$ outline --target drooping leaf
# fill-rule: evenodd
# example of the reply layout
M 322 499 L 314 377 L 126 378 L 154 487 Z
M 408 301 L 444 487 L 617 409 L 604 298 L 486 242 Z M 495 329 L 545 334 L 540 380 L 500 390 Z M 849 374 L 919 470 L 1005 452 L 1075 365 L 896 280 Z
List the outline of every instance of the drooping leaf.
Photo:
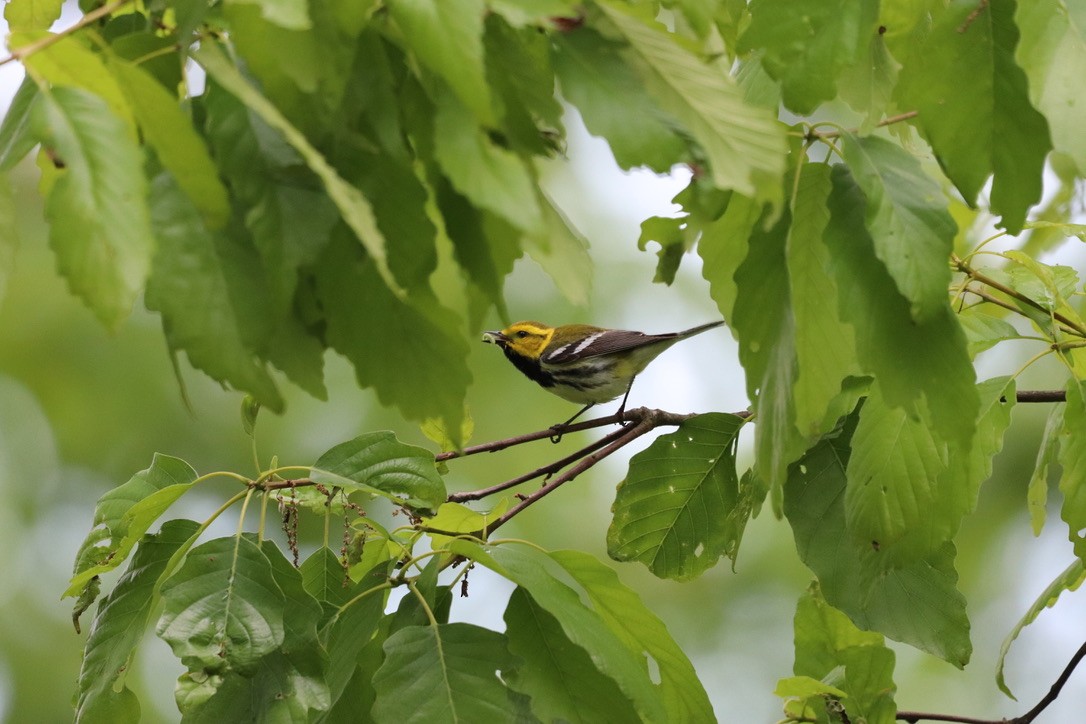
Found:
M 976 305 L 965 309 L 958 314 L 958 319 L 967 337 L 969 353 L 972 357 L 995 346 L 1001 341 L 1019 338 L 1019 333 L 1013 325 L 1001 318 L 987 313 L 982 305 Z
M 576 550 L 551 551 L 550 556 L 584 589 L 589 600 L 606 623 L 625 643 L 630 650 L 654 662 L 659 673 L 659 683 L 653 685 L 666 710 L 668 721 L 708 721 L 713 718 L 712 706 L 692 664 L 683 651 L 670 635 L 665 625 L 641 600 L 634 590 L 624 585 L 613 570 L 592 556 Z
M 85 648 L 79 679 L 76 706 L 76 722 L 138 722 L 140 718 L 138 700 L 123 682 L 124 675 L 130 668 L 134 651 L 144 636 L 149 617 L 157 602 L 151 591 L 171 556 L 198 528 L 197 522 L 180 519 L 164 522 L 160 532 L 142 537 L 128 569 L 104 599 L 92 624 Z M 133 704 L 118 706 L 118 693 Z
M 450 541 L 450 551 L 462 555 L 494 571 L 527 590 L 539 605 L 557 619 L 566 638 L 587 652 L 600 672 L 615 681 L 624 696 L 631 700 L 641 721 L 665 721 L 664 705 L 646 671 L 641 647 L 634 649 L 594 610 L 583 605 L 577 592 L 557 579 L 547 568 L 548 557 L 542 552 L 505 548 L 487 550 L 464 539 Z
M 86 91 L 74 88 L 57 88 L 40 96 L 35 103 L 31 120 L 32 131 L 59 169 L 46 201 L 45 214 L 50 223 L 50 241 L 58 260 L 58 267 L 74 293 L 82 298 L 106 326 L 115 327 L 128 315 L 147 278 L 153 244 L 146 198 L 147 186 L 143 170 L 143 156 L 125 128 L 102 99 Z
M 763 202 L 780 202 L 782 188 L 779 182 L 785 170 L 785 141 L 782 126 L 764 109 L 748 104 L 738 86 L 730 76 L 706 64 L 680 44 L 658 23 L 635 16 L 627 6 L 610 0 L 597 4 L 628 44 L 640 67 L 642 79 L 661 105 L 669 110 L 698 142 L 707 157 L 713 182 L 721 189 L 732 189 Z
M 504 615 L 509 652 L 521 661 L 510 671 L 504 672 L 504 677 L 512 689 L 530 697 L 531 712 L 541 721 L 566 721 L 576 724 L 603 721 L 637 721 L 637 715 L 630 702 L 613 681 L 598 670 L 586 651 L 566 637 L 557 619 L 538 604 L 524 588 L 518 587 L 511 596 Z
M 155 453 L 150 467 L 137 473 L 127 482 L 103 495 L 96 505 L 92 529 L 77 554 L 77 566 L 64 596 L 76 595 L 92 577 L 116 568 L 126 560 L 132 548 L 164 510 L 192 487 L 197 475 L 190 465 L 181 459 Z
M 1059 436 L 1059 448 L 1058 459 L 1062 468 L 1059 487 L 1064 498 L 1060 516 L 1068 524 L 1070 541 L 1074 544 L 1075 554 L 1086 561 L 1086 437 L 1081 432 L 1086 429 L 1086 383 L 1070 380 L 1066 388 L 1066 403 L 1063 414 L 1063 426 Z
M 847 484 L 844 503 L 847 527 L 859 545 L 868 544 L 882 557 L 891 558 L 898 562 L 922 560 L 939 548 L 951 535 L 949 522 L 941 519 L 946 506 L 945 492 L 938 489 L 938 478 L 949 466 L 946 445 L 934 437 L 926 419 L 910 417 L 902 408 L 889 408 L 876 389 L 871 392 L 860 413 L 860 419 L 851 441 L 851 454 L 846 472 Z
M 343 234 L 335 235 L 317 270 L 317 289 L 328 323 L 327 342 L 353 362 L 359 385 L 374 388 L 382 404 L 394 404 L 410 419 L 418 420 L 439 416 L 445 420 L 447 430 L 454 435 L 460 430 L 464 396 L 471 377 L 466 361 L 468 353 L 466 340 L 459 332 L 462 323 L 452 312 L 438 305 L 431 297 L 421 296 L 417 306 L 396 298 L 382 283 L 374 263 Z M 368 314 L 359 314 L 357 310 L 368 310 Z M 410 367 L 405 367 L 404 360 L 410 360 Z
M 385 661 L 374 675 L 373 682 L 377 695 L 372 714 L 377 721 L 415 722 L 422 723 L 505 721 L 511 719 L 512 707 L 506 690 L 496 671 L 510 667 L 510 657 L 502 634 L 465 623 L 452 623 L 433 626 L 407 626 L 393 633 L 384 643 Z
M 1045 608 L 1054 607 L 1062 593 L 1076 591 L 1086 579 L 1086 566 L 1081 558 L 1073 562 L 1049 584 L 1005 638 L 1001 646 L 996 668 L 996 682 L 1000 689 L 1008 696 L 1016 700 L 1005 680 L 1006 659 L 1011 646 L 1025 628 L 1035 620 Z
M 171 646 L 175 654 L 192 670 L 223 674 L 231 671 L 252 676 L 261 664 L 261 659 L 284 645 L 286 596 L 275 580 L 272 564 L 258 545 L 247 536 L 213 539 L 191 550 L 181 568 L 161 586 L 164 610 L 156 627 L 156 633 Z
M 893 696 L 896 689 L 893 679 L 895 653 L 885 646 L 882 635 L 859 630 L 844 614 L 830 606 L 814 586 L 810 592 L 800 598 L 794 620 L 795 638 L 795 674 L 829 682 L 846 694 L 840 701 L 851 720 L 890 724 L 895 721 L 897 711 Z
M 12 33 L 8 44 L 13 50 L 50 38 L 53 42 L 35 52 L 26 55 L 23 61 L 37 76 L 49 82 L 55 91 L 81 89 L 94 96 L 105 105 L 120 124 L 112 133 L 121 133 L 134 142 L 137 137 L 134 116 L 118 81 L 110 72 L 102 58 L 74 37 L 53 38 L 50 33 L 38 31 Z
M 1042 113 L 1048 124 L 1054 149 L 1070 155 L 1081 172 L 1086 168 L 1086 142 L 1081 131 L 1082 113 L 1079 80 L 1086 72 L 1086 7 L 1079 3 L 1066 0 L 1024 0 L 1016 4 L 1015 23 L 1021 34 L 1015 53 L 1015 59 L 1027 76 L 1030 102 Z
M 697 249 L 703 262 L 702 275 L 710 284 L 710 294 L 725 320 L 731 321 L 738 293 L 734 275 L 748 253 L 750 235 L 762 214 L 762 205 L 745 196 L 732 192 L 729 197 L 727 205 L 719 219 L 707 225 L 702 234 Z
M 351 693 L 348 688 L 353 676 L 359 667 L 359 658 L 364 649 L 375 644 L 380 648 L 381 641 L 378 632 L 386 601 L 386 595 L 379 591 L 373 591 L 372 587 L 381 583 L 387 577 L 388 563 L 380 563 L 366 571 L 356 584 L 349 588 L 342 588 L 344 601 L 338 607 L 334 616 L 321 628 L 320 637 L 328 653 L 327 682 L 333 704 L 345 700 L 350 701 Z M 376 667 L 365 672 L 368 680 Z M 369 596 L 357 598 L 369 590 Z
M 659 577 L 685 579 L 696 577 L 715 564 L 721 554 L 735 560 L 744 528 L 752 508 L 751 490 L 742 490 L 735 467 L 735 444 L 744 420 L 732 415 L 711 413 L 687 420 L 675 432 L 661 435 L 649 447 L 632 458 L 626 479 L 620 484 L 612 509 L 614 518 L 608 531 L 608 553 L 615 561 L 639 560 Z
M 161 172 L 152 185 L 152 216 L 159 243 L 146 293 L 147 308 L 162 313 L 164 330 L 171 349 L 185 352 L 192 364 L 213 378 L 248 393 L 262 405 L 274 411 L 282 410 L 283 400 L 266 366 L 254 351 L 267 344 L 271 331 L 266 288 L 257 255 L 236 227 L 219 233 L 207 229 L 199 212 L 169 174 Z
M 759 49 L 762 63 L 772 77 L 780 82 L 784 101 L 787 107 L 800 114 L 810 114 L 820 103 L 833 99 L 837 94 L 836 81 L 844 69 L 857 63 L 867 50 L 870 39 L 877 36 L 878 3 L 865 2 L 805 0 L 797 3 L 793 0 L 756 0 L 750 4 L 750 23 L 741 38 L 738 53 L 743 54 Z
M 622 57 L 620 44 L 601 35 L 591 27 L 581 27 L 554 37 L 554 61 L 563 96 L 577 108 L 589 132 L 606 139 L 619 166 L 624 169 L 646 166 L 658 172 L 665 172 L 687 156 L 686 144 L 677 132 L 677 123 L 661 105 L 649 95 L 634 70 Z
M 31 122 L 32 108 L 39 94 L 38 84 L 28 75 L 23 81 L 14 95 L 0 125 L 0 172 L 10 171 L 39 141 L 32 131 Z
M 844 379 L 859 374 L 853 330 L 841 319 L 838 302 L 839 292 L 832 271 L 832 262 L 828 248 L 822 237 L 829 220 L 829 213 L 826 203 L 832 187 L 829 166 L 812 162 L 802 167 L 791 209 L 792 222 L 788 229 L 785 251 L 794 333 L 796 376 L 793 387 L 795 426 L 800 434 L 812 438 L 829 431 L 837 420 L 826 420 L 826 411 L 841 392 Z
M 228 196 L 205 144 L 193 127 L 192 122 L 179 108 L 176 97 L 171 94 L 140 66 L 117 59 L 111 59 L 109 69 L 116 76 L 146 141 L 155 150 L 158 160 L 175 178 L 178 184 L 201 212 L 209 228 L 216 229 L 225 226 L 230 213 Z
M 1034 534 L 1039 535 L 1046 519 L 1049 482 L 1049 468 L 1057 458 L 1063 425 L 1064 404 L 1057 404 L 1052 407 L 1047 419 L 1032 475 L 1027 490 L 1027 504 Z
M 215 81 L 241 101 L 269 126 L 277 131 L 300 155 L 311 170 L 321 179 L 329 196 L 336 205 L 345 221 L 372 259 L 381 279 L 393 293 L 400 294 L 400 289 L 388 267 L 384 238 L 377 225 L 371 206 L 358 189 L 345 181 L 303 134 L 243 77 L 214 43 L 203 43 L 193 55 Z
M 859 415 L 852 414 L 841 431 L 822 440 L 793 465 L 784 488 L 784 512 L 792 527 L 800 558 L 817 575 L 825 600 L 848 615 L 859 628 L 877 631 L 963 667 L 969 660 L 971 649 L 964 597 L 956 590 L 957 575 L 953 567 L 955 548 L 949 543 L 928 559 L 887 570 L 881 567 L 871 546 L 860 544 L 847 531 L 844 501 L 851 436 Z
M 875 253 L 885 266 L 901 294 L 909 301 L 911 314 L 920 323 L 942 313 L 947 305 L 947 288 L 950 282 L 949 259 L 957 226 L 946 209 L 947 203 L 941 188 L 921 167 L 918 161 L 899 145 L 879 137 L 858 137 L 845 133 L 841 139 L 843 152 L 855 179 L 866 198 L 865 224 L 874 242 Z
M 524 250 L 551 278 L 558 289 L 569 302 L 575 305 L 583 305 L 587 303 L 592 284 L 593 264 L 588 252 L 588 242 L 549 198 L 544 193 L 541 202 L 544 224 L 544 232 L 538 235 L 530 234 L 523 238 Z
M 975 373 L 967 351 L 965 336 L 952 311 L 945 293 L 942 309 L 932 312 L 923 322 L 913 318 L 908 300 L 899 293 L 885 266 L 875 255 L 874 243 L 861 220 L 865 218 L 865 203 L 862 194 L 843 165 L 836 165 L 832 171 L 833 189 L 829 198 L 831 217 L 823 238 L 834 260 L 834 273 L 840 294 L 838 307 L 842 318 L 854 326 L 859 364 L 863 371 L 874 376 L 885 400 L 891 407 L 901 407 L 916 415 L 921 399 L 926 403 L 935 432 L 942 438 L 966 444 L 971 439 L 979 405 L 975 384 Z
M 525 161 L 514 153 L 495 144 L 473 119 L 468 108 L 454 96 L 448 94 L 437 97 L 437 110 L 434 122 L 434 157 L 457 190 L 478 206 L 496 213 L 515 227 L 527 232 L 539 232 L 542 225 L 542 217 L 534 190 L 534 180 Z
M 858 112 L 866 114 L 860 128 L 861 133 L 869 133 L 884 116 L 891 105 L 901 66 L 889 50 L 883 32 L 870 33 L 868 43 L 859 60 L 843 70 L 838 79 L 838 91 L 841 98 L 851 107 Z M 886 5 L 880 4 L 880 11 Z
M 1051 146 L 1048 123 L 1029 101 L 1026 75 L 1014 60 L 1019 34 L 1014 22 L 1015 0 L 991 0 L 979 8 L 973 0 L 953 0 L 945 10 L 935 15 L 931 29 L 902 60 L 903 64 L 896 95 L 901 106 L 919 111 L 918 122 L 947 174 L 969 203 L 973 203 L 988 177 L 992 175 L 991 209 L 1002 216 L 1000 224 L 1014 235 L 1020 231 L 1030 207 L 1041 199 L 1043 162 Z
M 433 454 L 426 449 L 401 443 L 391 431 L 367 433 L 335 446 L 321 455 L 314 465 L 311 476 L 314 481 L 350 490 L 356 488 L 388 497 L 412 508 L 436 510 L 446 498 L 444 483 L 437 471 Z
M 480 123 L 493 126 L 495 119 L 485 72 L 483 41 L 484 16 L 486 9 L 483 0 L 391 0 L 387 5 L 390 16 L 402 31 L 401 41 L 418 59 L 421 64 L 444 80 Z

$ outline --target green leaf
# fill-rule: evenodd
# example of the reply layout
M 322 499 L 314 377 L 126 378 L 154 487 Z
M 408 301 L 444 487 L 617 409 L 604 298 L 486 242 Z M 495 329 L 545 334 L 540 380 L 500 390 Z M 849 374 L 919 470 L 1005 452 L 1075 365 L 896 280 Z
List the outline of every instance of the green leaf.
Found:
M 734 306 L 731 325 L 739 342 L 739 357 L 745 371 L 748 397 L 753 401 L 757 423 L 755 427 L 755 455 L 757 472 L 771 490 L 778 490 L 785 477 L 788 464 L 800 456 L 807 446 L 797 427 L 793 389 L 797 378 L 794 322 L 790 297 L 785 245 L 791 220 L 790 214 L 785 213 L 769 228 L 759 225 L 752 230 L 747 257 L 733 275 L 738 294 Z
M 1012 234 L 1020 232 L 1030 207 L 1041 199 L 1043 163 L 1051 147 L 1047 121 L 1029 102 L 1027 77 L 1015 61 L 1018 32 L 1014 22 L 1015 0 L 992 0 L 979 8 L 974 0 L 953 0 L 945 10 L 936 15 L 931 29 L 904 60 L 896 95 L 901 106 L 919 111 L 918 122 L 945 171 L 968 202 L 972 204 L 989 176 L 994 174 L 991 193 L 991 209 L 1002 216 L 1000 224 Z
M 853 331 L 842 319 L 838 307 L 839 292 L 832 270 L 832 258 L 822 235 L 829 221 L 827 202 L 832 186 L 829 167 L 819 162 L 802 166 L 791 208 L 792 222 L 788 229 L 785 250 L 793 324 L 796 367 L 792 390 L 794 401 L 795 426 L 802 436 L 813 438 L 828 432 L 837 420 L 826 420 L 826 411 L 841 392 L 844 379 L 859 374 Z
M 965 309 L 958 313 L 958 320 L 967 336 L 969 355 L 973 357 L 995 346 L 1001 341 L 1020 338 L 1020 334 L 1015 327 L 1005 320 L 987 313 L 981 306 L 977 305 Z
M 941 438 L 965 443 L 971 438 L 979 404 L 975 383 L 975 373 L 966 348 L 966 340 L 944 293 L 942 309 L 933 312 L 923 321 L 914 319 L 908 301 L 900 295 L 885 266 L 876 258 L 874 243 L 861 221 L 865 216 L 865 200 L 843 165 L 836 165 L 832 171 L 833 189 L 829 198 L 831 218 L 823 237 L 834 261 L 833 269 L 840 294 L 838 312 L 855 327 L 857 355 L 862 371 L 875 377 L 883 397 L 890 407 L 904 407 L 909 414 L 917 414 L 921 400 L 926 404 L 935 433 Z
M 137 473 L 128 481 L 103 495 L 96 505 L 92 528 L 77 554 L 77 566 L 64 597 L 76 595 L 91 578 L 115 568 L 125 561 L 136 543 L 164 510 L 192 487 L 198 474 L 182 459 L 155 453 L 150 467 Z
M 440 415 L 445 421 L 447 430 L 454 434 L 460 430 L 464 398 L 471 376 L 466 363 L 468 346 L 460 331 L 462 322 L 428 296 L 420 294 L 418 306 L 407 303 L 390 292 L 381 280 L 374 263 L 342 234 L 337 234 L 317 267 L 317 291 L 328 322 L 327 337 L 329 344 L 347 357 L 354 365 L 359 385 L 374 388 L 382 404 L 395 404 L 409 419 L 420 420 Z M 374 354 L 375 344 L 381 348 L 382 354 Z M 410 367 L 405 366 L 403 360 L 410 360 Z
M 499 14 L 514 26 L 532 25 L 544 22 L 556 17 L 570 17 L 575 15 L 577 6 L 575 0 L 487 0 L 488 9 Z
M 1015 59 L 1027 75 L 1030 101 L 1043 115 L 1049 125 L 1054 149 L 1070 155 L 1081 172 L 1086 168 L 1086 142 L 1081 131 L 1081 116 L 1080 80 L 1086 73 L 1086 10 L 1081 4 L 1066 0 L 1034 0 L 1018 2 L 1014 20 L 1021 34 L 1020 42 L 1015 50 Z
M 372 714 L 377 721 L 415 722 L 423 723 L 505 721 L 511 719 L 511 704 L 506 689 L 496 673 L 512 664 L 503 635 L 464 622 L 432 626 L 408 626 L 392 634 L 384 643 L 385 661 L 374 675 L 373 682 L 377 695 Z
M 444 80 L 481 124 L 494 127 L 496 119 L 491 103 L 489 87 L 486 81 L 483 42 L 484 15 L 486 10 L 483 0 L 391 0 L 386 4 L 390 15 L 402 32 L 400 40 L 418 59 L 421 64 Z
M 637 60 L 642 80 L 661 105 L 669 110 L 699 143 L 708 160 L 713 181 L 720 189 L 732 189 L 760 201 L 780 202 L 782 190 L 780 182 L 785 170 L 786 147 L 783 128 L 767 110 L 748 104 L 738 86 L 729 75 L 704 63 L 682 45 L 660 24 L 635 17 L 626 6 L 610 0 L 597 4 L 630 46 L 630 51 Z
M 272 23 L 281 27 L 293 30 L 307 30 L 312 27 L 306 0 L 226 0 L 226 5 L 246 5 L 251 4 L 258 7 L 263 18 Z
M 856 64 L 867 50 L 870 39 L 877 36 L 878 4 L 869 2 L 806 0 L 756 0 L 750 4 L 750 23 L 741 38 L 737 53 L 744 55 L 754 50 L 761 50 L 761 62 L 772 77 L 780 82 L 785 106 L 800 114 L 810 114 L 820 103 L 836 98 L 838 77 L 846 67 Z
M 957 228 L 947 209 L 946 198 L 938 184 L 925 172 L 914 157 L 897 144 L 878 137 L 859 137 L 845 133 L 841 139 L 843 152 L 855 179 L 866 198 L 865 224 L 874 242 L 875 253 L 885 266 L 900 293 L 909 301 L 911 314 L 916 321 L 923 322 L 943 313 L 947 303 L 947 288 L 950 282 L 949 258 Z
M 1064 499 L 1060 517 L 1068 524 L 1069 538 L 1074 545 L 1075 554 L 1086 561 L 1086 435 L 1082 435 L 1086 427 L 1086 383 L 1070 380 L 1066 388 L 1066 403 L 1063 414 L 1063 426 L 1059 435 L 1059 452 L 1058 459 L 1062 468 L 1059 487 Z
M 352 693 L 348 687 L 353 676 L 359 667 L 359 658 L 364 649 L 375 644 L 380 648 L 381 639 L 375 637 L 384 612 L 387 596 L 384 592 L 371 590 L 373 586 L 382 584 L 387 577 L 388 567 L 387 561 L 367 570 L 356 585 L 342 590 L 342 598 L 348 599 L 340 604 L 333 618 L 321 629 L 320 637 L 328 653 L 329 660 L 326 679 L 333 703 L 350 699 Z M 368 678 L 376 667 L 365 672 Z M 357 598 L 368 590 L 370 595 Z
M 840 97 L 857 112 L 866 114 L 859 130 L 865 134 L 870 132 L 883 117 L 891 106 L 893 92 L 897 84 L 900 65 L 888 49 L 883 33 L 872 33 L 866 49 L 866 54 L 862 55 L 859 61 L 844 69 L 838 79 L 838 89 Z
M 255 251 L 236 227 L 218 233 L 207 230 L 199 212 L 169 174 L 161 173 L 153 182 L 151 192 L 152 216 L 159 243 L 146 293 L 147 308 L 162 313 L 164 330 L 171 349 L 184 351 L 192 364 L 213 378 L 248 393 L 262 405 L 274 411 L 282 411 L 284 402 L 266 367 L 253 351 L 266 343 L 271 332 L 267 296 Z
M 154 150 L 159 161 L 175 178 L 178 184 L 201 212 L 209 228 L 216 229 L 225 226 L 230 214 L 229 198 L 205 144 L 193 127 L 192 123 L 179 106 L 176 97 L 159 84 L 153 77 L 139 66 L 113 58 L 108 66 L 118 80 L 146 141 Z
M 165 607 L 155 630 L 190 670 L 222 674 L 232 671 L 247 675 L 255 674 L 263 658 L 284 644 L 286 597 L 276 581 L 271 563 L 263 551 L 246 536 L 214 539 L 191 550 L 181 568 L 164 583 L 161 590 Z
M 366 491 L 382 495 L 411 508 L 435 511 L 444 502 L 447 494 L 441 477 L 437 471 L 433 454 L 426 449 L 401 443 L 391 431 L 364 434 L 334 447 L 322 454 L 313 467 L 311 476 L 314 481 L 342 487 L 349 491 L 359 485 Z
M 947 505 L 947 492 L 939 490 L 938 479 L 948 466 L 946 445 L 934 437 L 927 420 L 908 416 L 904 409 L 888 407 L 876 388 L 871 392 L 860 413 L 859 423 L 852 437 L 844 504 L 847 526 L 859 545 L 868 544 L 883 558 L 889 558 L 898 563 L 921 560 L 932 554 L 950 538 L 951 530 L 949 522 L 943 518 Z
M 346 584 L 351 583 L 343 564 L 337 555 L 326 546 L 322 546 L 303 561 L 299 569 L 304 589 L 327 608 L 333 611 L 350 600 L 350 589 Z
M 16 203 L 10 176 L 5 172 L 0 170 L 0 227 L 6 231 L 0 236 L 0 304 L 3 301 L 7 284 L 15 265 L 15 258 L 19 242 L 19 235 L 17 231 L 17 222 Z
M 659 672 L 659 683 L 652 685 L 665 707 L 668 721 L 711 721 L 714 717 L 709 699 L 689 659 L 670 635 L 665 625 L 641 600 L 635 591 L 623 584 L 613 570 L 588 554 L 572 550 L 551 551 L 550 557 L 560 565 L 584 590 L 595 609 L 607 624 L 637 656 L 654 662 Z
M 76 722 L 138 722 L 140 718 L 138 702 L 123 680 L 131 665 L 134 652 L 144 636 L 149 617 L 156 604 L 153 590 L 169 559 L 198 528 L 197 522 L 175 519 L 164 523 L 159 533 L 142 537 L 129 567 L 108 595 L 103 599 L 88 636 L 79 677 L 76 706 Z M 120 706 L 116 698 L 118 690 L 127 704 Z
M 734 278 L 736 272 L 748 253 L 749 240 L 755 226 L 762 215 L 762 205 L 745 196 L 735 193 L 731 193 L 725 209 L 720 217 L 706 226 L 698 243 L 697 251 L 703 262 L 702 275 L 710 284 L 710 294 L 724 318 L 730 322 L 733 318 L 733 311 L 739 293 Z
M 1049 468 L 1057 458 L 1063 424 L 1064 404 L 1057 404 L 1052 407 L 1047 419 L 1041 442 L 1038 451 L 1035 466 L 1027 490 L 1027 504 L 1034 534 L 1039 535 L 1043 527 L 1047 514 L 1047 505 L 1049 482 Z
M 147 187 L 143 169 L 143 156 L 125 128 L 101 98 L 76 88 L 58 88 L 40 95 L 32 110 L 31 129 L 55 164 L 62 164 L 46 201 L 45 214 L 50 223 L 50 241 L 58 260 L 58 267 L 74 293 L 82 298 L 106 326 L 116 327 L 128 314 L 147 277 L 153 245 L 146 199 Z
M 1005 638 L 1001 646 L 996 668 L 996 682 L 1000 689 L 1008 696 L 1016 700 L 1005 681 L 1005 671 L 1006 659 L 1011 646 L 1025 627 L 1032 623 L 1043 610 L 1054 606 L 1063 592 L 1072 592 L 1078 589 L 1086 578 L 1086 566 L 1080 557 L 1070 565 L 1049 584 Z
M 214 80 L 243 103 L 264 122 L 279 133 L 301 156 L 308 167 L 320 178 L 328 194 L 339 210 L 343 218 L 372 259 L 381 279 L 394 294 L 401 297 L 402 293 L 389 268 L 385 252 L 386 242 L 377 225 L 371 206 L 359 190 L 345 181 L 303 134 L 245 79 L 214 43 L 203 43 L 192 55 Z
M 531 712 L 542 722 L 565 721 L 575 724 L 605 721 L 636 721 L 638 717 L 631 704 L 613 681 L 598 670 L 586 651 L 569 640 L 557 619 L 540 606 L 523 587 L 517 587 L 511 596 L 504 615 L 509 652 L 520 660 L 511 671 L 503 672 L 503 677 L 512 689 L 530 697 Z
M 962 667 L 968 661 L 971 649 L 964 597 L 956 590 L 957 576 L 953 568 L 954 548 L 949 543 L 928 559 L 887 570 L 882 568 L 871 545 L 860 545 L 847 529 L 844 502 L 851 435 L 859 416 L 853 414 L 841 431 L 822 440 L 793 465 L 784 488 L 784 512 L 792 527 L 800 559 L 817 575 L 825 600 L 848 615 L 859 628 L 878 631 Z
M 558 289 L 571 304 L 582 306 L 588 302 L 593 272 L 592 260 L 588 253 L 588 242 L 563 214 L 550 198 L 543 194 L 541 201 L 544 225 L 543 234 L 527 234 L 522 241 L 525 251 L 551 278 Z
M 49 37 L 54 42 L 25 57 L 23 61 L 36 76 L 49 82 L 55 91 L 80 89 L 98 97 L 121 124 L 111 132 L 125 136 L 134 143 L 137 138 L 135 121 L 131 109 L 117 80 L 110 72 L 100 56 L 72 37 L 54 38 L 53 34 L 37 31 L 12 33 L 9 39 L 9 47 L 14 50 Z
M 752 509 L 752 490 L 741 488 L 735 466 L 735 447 L 744 420 L 733 415 L 710 413 L 685 421 L 675 432 L 659 436 L 649 447 L 632 458 L 626 479 L 620 484 L 612 509 L 615 514 L 607 535 L 608 554 L 617 561 L 642 561 L 657 577 L 683 579 L 696 577 L 715 564 L 721 554 L 735 560 L 743 531 Z
M 0 125 L 0 172 L 10 171 L 19 161 L 23 159 L 38 142 L 32 131 L 32 109 L 39 95 L 38 85 L 31 77 L 27 76 L 16 91 Z
M 847 695 L 841 699 L 850 721 L 893 724 L 897 711 L 893 696 L 896 689 L 893 679 L 895 653 L 885 646 L 882 635 L 859 630 L 844 614 L 827 604 L 814 586 L 812 591 L 800 598 L 794 620 L 795 638 L 795 674 L 825 681 L 829 680 Z
M 63 0 L 11 0 L 5 4 L 4 17 L 11 31 L 36 30 L 47 30 L 60 17 L 63 4 Z
M 654 216 L 643 220 L 641 224 L 641 232 L 637 243 L 638 249 L 644 251 L 650 241 L 659 244 L 657 267 L 653 282 L 657 283 L 672 284 L 684 254 L 690 249 L 690 239 L 685 232 L 688 228 L 686 220 L 680 217 L 662 217 Z
M 1007 278 L 1009 285 L 1049 311 L 1059 311 L 1078 316 L 1067 300 L 1079 289 L 1080 284 L 1077 272 L 1071 267 L 1060 265 L 1048 265 L 1037 261 L 1027 254 L 1014 250 L 1003 252 L 1003 256 L 1012 262 L 1006 269 Z
M 481 547 L 464 539 L 456 539 L 449 544 L 450 551 L 462 555 L 488 568 L 526 589 L 540 606 L 557 619 L 566 638 L 586 651 L 601 673 L 615 681 L 622 693 L 632 701 L 641 721 L 665 721 L 664 706 L 646 670 L 642 647 L 631 648 L 631 644 L 595 611 L 583 604 L 577 592 L 557 579 L 547 568 L 548 556 L 537 551 L 508 548 L 490 549 L 492 554 Z M 635 601 L 637 596 L 625 589 Z
M 515 154 L 495 144 L 473 118 L 468 108 L 450 93 L 436 97 L 437 109 L 434 121 L 434 157 L 455 188 L 477 206 L 494 212 L 516 227 L 527 232 L 537 232 L 541 229 L 542 218 L 534 190 L 534 179 L 525 161 Z
M 643 83 L 635 71 L 620 54 L 622 45 L 601 35 L 591 27 L 583 26 L 554 37 L 554 62 L 563 97 L 576 107 L 590 133 L 606 139 L 618 165 L 624 169 L 646 166 L 662 174 L 687 157 L 686 144 L 677 132 L 677 123 L 646 91 Z

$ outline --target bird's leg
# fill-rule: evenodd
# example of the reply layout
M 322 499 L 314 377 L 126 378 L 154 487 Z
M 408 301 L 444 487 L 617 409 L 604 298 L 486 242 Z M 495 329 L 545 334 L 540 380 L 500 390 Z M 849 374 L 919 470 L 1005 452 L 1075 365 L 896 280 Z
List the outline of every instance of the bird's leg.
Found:
M 634 379 L 632 378 L 629 383 L 621 404 L 617 411 L 617 415 L 620 425 L 626 427 L 626 422 L 624 419 L 625 408 L 632 386 Z
M 557 432 L 549 438 L 554 445 L 560 442 L 562 437 L 563 431 L 578 418 L 596 404 L 594 403 L 588 403 L 575 414 L 565 422 L 551 426 L 552 431 L 553 430 Z

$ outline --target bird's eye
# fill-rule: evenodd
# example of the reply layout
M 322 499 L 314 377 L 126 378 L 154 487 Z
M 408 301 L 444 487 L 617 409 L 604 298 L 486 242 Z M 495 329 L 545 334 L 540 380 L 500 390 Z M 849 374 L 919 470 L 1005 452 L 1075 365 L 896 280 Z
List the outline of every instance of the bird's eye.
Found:
M 529 336 L 529 332 L 525 330 L 521 330 L 516 332 L 516 337 L 520 339 L 523 339 Z

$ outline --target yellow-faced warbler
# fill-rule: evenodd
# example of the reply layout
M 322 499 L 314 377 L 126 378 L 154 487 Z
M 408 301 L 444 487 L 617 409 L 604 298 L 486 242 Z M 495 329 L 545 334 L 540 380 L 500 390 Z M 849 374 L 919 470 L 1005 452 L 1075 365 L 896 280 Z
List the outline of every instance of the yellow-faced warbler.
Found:
M 544 388 L 564 399 L 584 406 L 578 413 L 557 428 L 568 425 L 594 405 L 612 400 L 625 393 L 618 414 L 622 415 L 634 379 L 660 354 L 677 342 L 721 325 L 723 321 L 712 322 L 680 332 L 654 335 L 633 331 L 607 329 L 583 324 L 564 325 L 555 328 L 535 321 L 520 321 L 501 331 L 488 331 L 483 334 L 483 341 L 498 345 L 517 369 Z

